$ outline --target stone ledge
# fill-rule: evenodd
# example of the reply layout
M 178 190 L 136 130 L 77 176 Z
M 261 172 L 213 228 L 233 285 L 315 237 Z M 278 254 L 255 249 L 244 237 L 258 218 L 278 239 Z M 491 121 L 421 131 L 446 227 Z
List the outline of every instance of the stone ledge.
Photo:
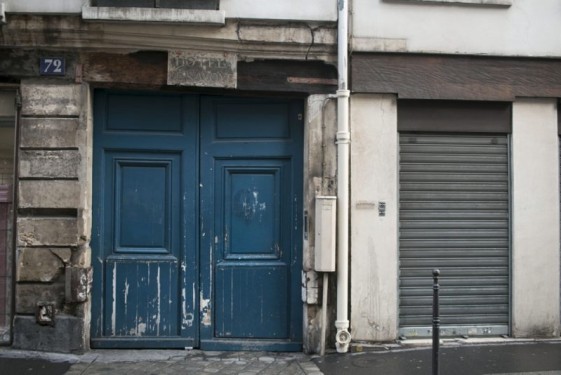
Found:
M 121 21 L 144 22 L 173 23 L 185 23 L 197 25 L 206 25 L 225 26 L 225 12 L 218 10 L 198 10 L 176 9 L 150 8 L 124 7 L 98 7 L 84 6 L 82 9 L 82 18 L 86 21 Z

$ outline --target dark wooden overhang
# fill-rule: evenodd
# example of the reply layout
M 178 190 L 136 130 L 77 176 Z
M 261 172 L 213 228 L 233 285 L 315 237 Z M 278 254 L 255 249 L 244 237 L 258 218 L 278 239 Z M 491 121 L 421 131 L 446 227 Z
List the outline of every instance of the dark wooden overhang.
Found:
M 542 97 L 561 98 L 561 59 L 493 57 L 487 56 L 464 56 L 374 53 L 354 53 L 351 58 L 351 88 L 354 93 L 386 93 L 397 94 L 400 99 L 431 99 L 454 100 L 496 101 L 512 101 L 517 97 Z

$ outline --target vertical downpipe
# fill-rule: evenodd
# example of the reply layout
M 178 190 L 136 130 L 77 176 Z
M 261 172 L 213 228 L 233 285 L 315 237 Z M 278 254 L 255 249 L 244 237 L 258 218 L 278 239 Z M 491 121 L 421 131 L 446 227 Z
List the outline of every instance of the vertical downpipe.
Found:
M 338 0 L 338 89 L 336 94 L 337 98 L 337 132 L 336 136 L 337 150 L 337 200 L 338 204 L 337 233 L 337 247 L 338 251 L 337 258 L 337 317 L 335 323 L 337 329 L 336 338 L 336 348 L 339 353 L 344 353 L 348 351 L 351 339 L 351 335 L 348 330 L 349 326 L 348 314 L 349 248 L 349 168 L 350 142 L 349 119 L 349 102 L 350 92 L 347 85 L 348 69 L 348 0 Z

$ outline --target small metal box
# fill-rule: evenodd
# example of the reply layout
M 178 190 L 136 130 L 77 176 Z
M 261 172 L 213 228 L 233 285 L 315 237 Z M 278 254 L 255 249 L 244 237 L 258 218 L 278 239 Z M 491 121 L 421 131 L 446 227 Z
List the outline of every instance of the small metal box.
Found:
M 319 272 L 334 272 L 336 268 L 336 197 L 332 196 L 317 196 L 315 202 L 316 202 L 315 217 L 315 270 Z

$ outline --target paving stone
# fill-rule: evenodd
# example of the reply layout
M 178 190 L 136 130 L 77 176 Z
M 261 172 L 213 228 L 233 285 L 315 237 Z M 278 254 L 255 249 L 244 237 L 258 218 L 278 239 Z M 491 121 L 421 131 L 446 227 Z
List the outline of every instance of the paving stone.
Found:
M 204 367 L 203 372 L 210 373 L 218 373 L 220 370 L 220 368 L 205 368 Z
M 267 363 L 272 363 L 276 360 L 272 357 L 261 357 L 260 356 L 259 361 Z
M 263 352 L 204 352 L 195 350 L 186 352 L 182 356 L 181 352 L 175 352 L 171 355 L 166 356 L 165 351 L 159 354 L 154 351 L 138 352 L 98 351 L 99 355 L 90 357 L 91 363 L 79 363 L 72 365 L 67 375 L 97 375 L 110 374 L 159 375 L 198 375 L 203 374 L 236 375 L 321 375 L 316 365 L 304 354 L 267 353 Z M 130 362 L 120 362 L 118 358 L 127 358 Z M 146 358 L 147 356 L 151 359 L 134 361 L 134 358 Z

